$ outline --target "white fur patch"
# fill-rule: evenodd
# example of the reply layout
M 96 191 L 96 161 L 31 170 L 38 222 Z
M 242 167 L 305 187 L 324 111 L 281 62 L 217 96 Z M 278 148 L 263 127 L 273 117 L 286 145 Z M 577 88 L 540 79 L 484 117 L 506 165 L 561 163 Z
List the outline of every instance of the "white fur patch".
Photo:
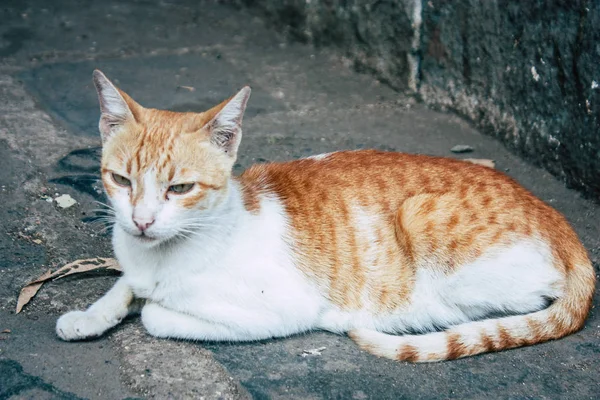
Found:
M 211 332 L 198 332 L 194 336 L 189 331 L 190 323 L 180 331 L 177 324 L 167 324 L 159 333 L 163 336 L 219 340 L 252 340 L 288 335 L 308 330 L 314 327 L 323 300 L 312 284 L 293 266 L 289 249 L 285 241 L 287 224 L 281 203 L 275 198 L 266 198 L 262 201 L 260 214 L 255 216 L 245 211 L 239 197 L 238 188 L 232 187 L 232 197 L 228 206 L 222 208 L 225 213 L 217 224 L 203 233 L 168 249 L 141 247 L 124 232 L 115 232 L 115 251 L 124 271 L 124 277 L 137 296 L 146 298 L 168 310 L 210 322 L 216 326 L 226 326 L 228 330 L 216 329 L 222 337 L 211 336 Z M 208 324 L 198 324 L 199 329 L 208 329 Z M 151 325 L 152 317 L 148 316 L 145 323 Z M 179 321 L 183 320 L 174 315 L 173 319 Z
M 323 153 L 321 154 L 313 155 L 305 158 L 307 159 L 319 161 L 325 160 L 334 153 Z
M 327 308 L 319 322 L 319 328 L 335 332 L 342 332 L 353 329 L 364 328 L 388 332 L 426 332 L 483 318 L 489 314 L 515 313 L 519 314 L 532 312 L 543 308 L 547 299 L 557 298 L 562 294 L 561 285 L 564 278 L 552 265 L 551 255 L 548 245 L 541 241 L 527 238 L 509 247 L 492 249 L 474 262 L 461 268 L 456 272 L 448 275 L 431 265 L 420 266 L 417 270 L 416 280 L 410 303 L 406 307 L 399 309 L 388 315 L 384 315 L 366 310 L 345 311 L 331 305 Z
M 492 313 L 526 313 L 538 310 L 544 306 L 547 298 L 557 298 L 562 292 L 556 288 L 563 277 L 553 266 L 549 247 L 541 241 L 530 239 L 525 239 L 509 247 L 491 249 L 474 262 L 462 267 L 457 271 L 448 275 L 434 268 L 418 268 L 415 289 L 412 295 L 409 309 L 398 313 L 400 327 L 407 329 L 430 330 L 436 327 L 444 327 L 482 318 Z

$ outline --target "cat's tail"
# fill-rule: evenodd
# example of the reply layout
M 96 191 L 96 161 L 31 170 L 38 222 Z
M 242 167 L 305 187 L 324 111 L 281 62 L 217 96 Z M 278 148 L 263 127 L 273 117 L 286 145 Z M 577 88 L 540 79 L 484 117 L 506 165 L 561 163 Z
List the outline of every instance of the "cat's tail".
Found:
M 444 331 L 417 335 L 395 336 L 368 329 L 351 330 L 348 334 L 361 348 L 375 355 L 392 359 L 413 362 L 431 362 L 456 359 L 482 353 L 502 350 L 535 344 L 563 337 L 581 329 L 591 306 L 595 283 L 595 275 L 593 267 L 589 260 L 567 271 L 566 286 L 563 295 L 557 299 L 546 309 L 528 314 L 476 321 L 453 326 Z

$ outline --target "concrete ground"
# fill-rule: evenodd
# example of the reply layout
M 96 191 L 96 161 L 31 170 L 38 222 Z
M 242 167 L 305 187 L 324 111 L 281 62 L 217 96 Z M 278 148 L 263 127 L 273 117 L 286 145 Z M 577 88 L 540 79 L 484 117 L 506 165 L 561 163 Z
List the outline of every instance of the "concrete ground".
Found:
M 22 285 L 48 269 L 82 257 L 111 256 L 108 234 L 95 222 L 97 201 L 106 201 L 97 178 L 100 140 L 96 126 L 99 113 L 90 73 L 98 67 L 143 105 L 178 110 L 205 110 L 249 83 L 253 90 L 246 118 L 238 172 L 254 162 L 291 159 L 338 149 L 374 148 L 450 156 L 451 146 L 468 143 L 476 149 L 468 157 L 495 159 L 498 168 L 512 176 L 565 214 L 582 238 L 598 270 L 600 258 L 600 207 L 566 188 L 547 173 L 508 153 L 499 143 L 471 128 L 468 123 L 454 116 L 433 112 L 369 77 L 353 72 L 344 58 L 329 50 L 290 44 L 263 25 L 256 16 L 213 1 L 156 2 L 107 0 L 90 2 L 17 0 L 0 4 L 0 289 L 0 332 L 8 328 L 11 333 L 0 333 L 0 399 L 242 398 L 355 399 L 504 398 L 598 398 L 600 391 L 600 316 L 595 306 L 584 330 L 565 339 L 536 346 L 438 364 L 416 365 L 379 359 L 359 350 L 348 338 L 319 332 L 290 338 L 246 344 L 195 343 L 153 339 L 146 334 L 137 319 L 131 319 L 101 339 L 78 343 L 59 342 L 53 330 L 56 317 L 67 310 L 86 307 L 108 289 L 116 277 L 110 273 L 92 273 L 46 284 L 22 313 L 14 315 L 17 294 Z M 68 193 L 79 203 L 64 210 L 44 197 Z M 326 347 L 321 355 L 301 357 L 303 350 Z

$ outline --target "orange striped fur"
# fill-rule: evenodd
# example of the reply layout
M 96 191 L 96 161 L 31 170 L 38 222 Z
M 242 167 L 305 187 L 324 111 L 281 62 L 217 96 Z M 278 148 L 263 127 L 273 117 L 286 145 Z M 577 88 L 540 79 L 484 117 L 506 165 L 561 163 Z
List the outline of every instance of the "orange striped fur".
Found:
M 243 186 L 257 194 L 256 182 L 262 182 L 262 190 L 275 193 L 285 202 L 294 230 L 295 241 L 302 250 L 298 266 L 330 290 L 329 297 L 342 307 L 361 308 L 357 293 L 367 285 L 381 301 L 382 308 L 394 308 L 405 300 L 414 270 L 409 266 L 419 259 L 435 257 L 438 268 L 448 273 L 475 259 L 491 246 L 506 244 L 518 237 L 539 234 L 551 243 L 556 260 L 556 268 L 565 273 L 576 265 L 589 263 L 585 250 L 563 216 L 530 193 L 512 179 L 492 169 L 452 159 L 369 150 L 332 153 L 325 162 L 308 158 L 289 162 L 253 165 L 239 179 Z M 372 209 L 379 215 L 376 244 L 381 248 L 373 264 L 383 271 L 379 276 L 370 276 L 361 252 L 372 243 L 361 243 L 364 239 L 352 224 L 351 202 Z

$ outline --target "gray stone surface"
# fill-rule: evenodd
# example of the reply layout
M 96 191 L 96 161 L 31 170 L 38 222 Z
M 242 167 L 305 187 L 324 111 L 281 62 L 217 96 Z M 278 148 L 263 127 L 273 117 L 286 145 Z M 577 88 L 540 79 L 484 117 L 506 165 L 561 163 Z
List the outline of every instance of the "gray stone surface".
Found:
M 42 391 L 52 399 L 65 398 L 115 399 L 128 397 L 130 391 L 121 383 L 117 357 L 113 348 L 102 341 L 89 341 L 70 344 L 56 340 L 53 329 L 56 320 L 54 316 L 30 312 L 24 315 L 12 315 L 4 311 L 0 311 L 0 331 L 10 327 L 11 333 L 0 335 L 5 339 L 0 342 L 0 400 L 13 395 L 17 398 L 38 398 L 34 391 Z
M 462 0 L 453 2 L 429 1 L 423 8 L 423 28 L 420 94 L 425 102 L 442 109 L 455 111 L 474 122 L 482 131 L 498 138 L 513 150 L 542 165 L 565 181 L 569 186 L 584 190 L 594 198 L 600 201 L 600 85 L 600 70 L 598 66 L 600 58 L 600 3 L 596 1 L 509 1 L 503 2 Z
M 600 2 L 586 0 L 566 1 L 503 1 L 389 0 L 370 2 L 357 1 L 237 0 L 264 14 L 274 26 L 287 33 L 293 38 L 342 49 L 356 69 L 369 72 L 397 89 L 414 91 L 428 105 L 444 111 L 453 111 L 466 118 L 483 132 L 499 139 L 513 151 L 546 168 L 570 186 L 581 190 L 596 200 L 600 199 L 600 73 L 598 66 L 600 55 Z
M 28 0 L 2 4 L 0 16 L 0 148 L 0 330 L 11 329 L 11 334 L 0 334 L 0 398 L 122 398 L 126 397 L 185 398 L 374 398 L 595 398 L 600 389 L 596 375 L 600 365 L 600 316 L 595 308 L 584 330 L 565 339 L 533 347 L 435 365 L 414 365 L 381 360 L 359 350 L 347 337 L 320 333 L 249 344 L 199 343 L 159 340 L 148 337 L 135 317 L 98 340 L 79 343 L 61 343 L 52 331 L 56 316 L 69 309 L 85 307 L 105 292 L 116 279 L 113 273 L 95 273 L 47 283 L 21 314 L 13 315 L 17 293 L 23 284 L 47 270 L 79 258 L 111 255 L 109 238 L 102 224 L 95 224 L 97 201 L 105 201 L 98 182 L 100 140 L 94 129 L 98 117 L 90 71 L 98 66 L 145 106 L 198 110 L 227 97 L 245 83 L 254 87 L 236 172 L 253 163 L 289 159 L 340 149 L 373 148 L 450 156 L 494 159 L 498 166 L 562 212 L 573 223 L 598 269 L 600 245 L 599 207 L 557 181 L 550 174 L 519 159 L 491 137 L 482 135 L 457 116 L 432 111 L 368 76 L 355 73 L 342 56 L 330 50 L 288 43 L 247 12 L 212 2 L 183 1 L 176 3 L 101 1 L 77 8 L 68 0 L 51 2 Z M 70 194 L 79 203 L 65 210 L 45 200 L 43 196 Z M 475 151 L 466 155 L 453 155 L 449 149 L 458 144 L 469 144 Z M 301 357 L 301 351 L 326 346 L 321 356 Z
M 144 328 L 139 323 L 127 322 L 116 330 L 111 337 L 118 349 L 121 368 L 127 370 L 125 384 L 144 398 L 151 399 L 185 398 L 190 399 L 208 398 L 225 399 L 246 399 L 250 397 L 245 389 L 222 367 L 215 363 L 212 353 L 200 346 L 181 341 L 157 339 L 150 336 L 144 332 Z
M 298 0 L 235 0 L 233 1 L 261 11 L 272 24 L 290 38 L 304 42 L 310 42 L 319 46 L 333 45 L 342 49 L 350 58 L 350 62 L 357 70 L 375 73 L 378 78 L 400 89 L 416 89 L 419 42 L 420 33 L 418 29 L 421 5 L 420 0 L 367 1 L 355 0 L 316 0 L 312 1 Z
M 13 360 L 0 359 L 0 373 L 3 385 L 0 389 L 0 398 L 5 399 L 17 400 L 32 399 L 78 399 L 77 397 L 69 393 L 62 392 L 51 385 L 36 377 L 24 373 L 21 365 Z

